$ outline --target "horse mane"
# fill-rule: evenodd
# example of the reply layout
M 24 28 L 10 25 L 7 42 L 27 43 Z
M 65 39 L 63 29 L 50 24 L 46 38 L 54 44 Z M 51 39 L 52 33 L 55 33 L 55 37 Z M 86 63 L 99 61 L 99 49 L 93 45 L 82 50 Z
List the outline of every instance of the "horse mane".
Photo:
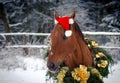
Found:
M 80 37 L 81 35 L 81 37 L 84 41 L 84 36 L 78 24 L 76 22 L 74 23 L 75 25 L 74 29 L 75 27 L 75 31 L 77 31 L 79 35 Z
M 84 66 L 85 65 L 92 65 L 90 66 L 94 65 L 94 63 L 92 57 L 92 53 L 90 49 L 88 47 L 86 42 L 85 41 L 84 36 L 80 28 L 76 22 L 75 22 L 73 26 L 71 27 L 74 29 L 75 33 L 74 34 L 76 38 L 77 42 L 79 45 L 80 49 L 79 50 L 81 54 L 79 55 L 84 56 L 82 58 Z M 86 57 L 89 57 L 89 59 L 86 59 Z M 91 62 L 92 60 L 92 64 Z

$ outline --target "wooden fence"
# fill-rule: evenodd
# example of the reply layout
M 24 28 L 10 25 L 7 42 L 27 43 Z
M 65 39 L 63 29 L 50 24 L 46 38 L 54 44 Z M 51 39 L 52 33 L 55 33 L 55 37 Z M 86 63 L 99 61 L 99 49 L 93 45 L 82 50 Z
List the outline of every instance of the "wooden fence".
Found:
M 9 36 L 12 35 L 10 36 L 14 35 L 18 36 L 16 35 L 21 36 L 50 36 L 50 33 L 0 33 L 0 35 L 5 36 Z M 120 33 L 110 32 L 83 32 L 84 35 L 95 36 L 120 36 Z M 8 45 L 5 47 L 10 48 L 15 48 L 13 47 L 22 48 L 47 48 L 50 46 L 46 45 L 32 45 L 25 43 L 27 44 L 21 45 Z M 120 47 L 115 47 L 111 46 L 107 47 L 109 46 L 99 46 L 102 48 L 117 49 L 120 49 Z M 28 42 L 29 42 L 29 41 L 28 40 Z

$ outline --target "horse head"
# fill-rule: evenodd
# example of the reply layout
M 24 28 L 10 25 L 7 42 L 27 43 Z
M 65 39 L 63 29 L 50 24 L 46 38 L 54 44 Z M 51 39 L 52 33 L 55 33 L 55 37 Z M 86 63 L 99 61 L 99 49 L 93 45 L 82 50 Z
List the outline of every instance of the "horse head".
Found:
M 48 56 L 47 67 L 52 71 L 59 71 L 60 66 L 64 63 L 67 66 L 71 69 L 72 69 L 79 66 L 80 64 L 87 65 L 91 65 L 89 66 L 93 65 L 93 60 L 92 55 L 89 49 L 84 40 L 83 34 L 82 33 L 79 28 L 77 24 L 74 20 L 76 14 L 75 13 L 74 11 L 71 16 L 67 16 L 59 17 L 56 11 L 54 12 L 55 24 L 55 25 L 50 37 L 51 37 L 51 48 Z

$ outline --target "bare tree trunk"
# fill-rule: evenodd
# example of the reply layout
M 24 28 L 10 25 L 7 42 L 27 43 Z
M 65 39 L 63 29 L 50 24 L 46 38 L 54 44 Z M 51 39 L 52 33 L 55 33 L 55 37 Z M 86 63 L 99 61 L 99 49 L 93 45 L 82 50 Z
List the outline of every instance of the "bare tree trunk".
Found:
M 4 24 L 5 30 L 8 34 L 9 33 L 11 32 L 10 29 L 9 25 L 5 12 L 3 3 L 0 3 L 0 20 L 1 18 Z M 11 40 L 11 36 L 6 36 L 7 42 L 10 42 Z

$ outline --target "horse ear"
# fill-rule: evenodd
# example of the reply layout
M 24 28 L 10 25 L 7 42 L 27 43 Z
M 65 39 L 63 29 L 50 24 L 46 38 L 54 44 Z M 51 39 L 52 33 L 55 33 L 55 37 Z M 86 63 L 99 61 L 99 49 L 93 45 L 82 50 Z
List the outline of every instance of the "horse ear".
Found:
M 70 17 L 71 18 L 73 18 L 74 19 L 76 15 L 76 12 L 74 10 L 72 14 Z
M 54 13 L 54 17 L 56 20 L 59 16 L 55 10 Z

